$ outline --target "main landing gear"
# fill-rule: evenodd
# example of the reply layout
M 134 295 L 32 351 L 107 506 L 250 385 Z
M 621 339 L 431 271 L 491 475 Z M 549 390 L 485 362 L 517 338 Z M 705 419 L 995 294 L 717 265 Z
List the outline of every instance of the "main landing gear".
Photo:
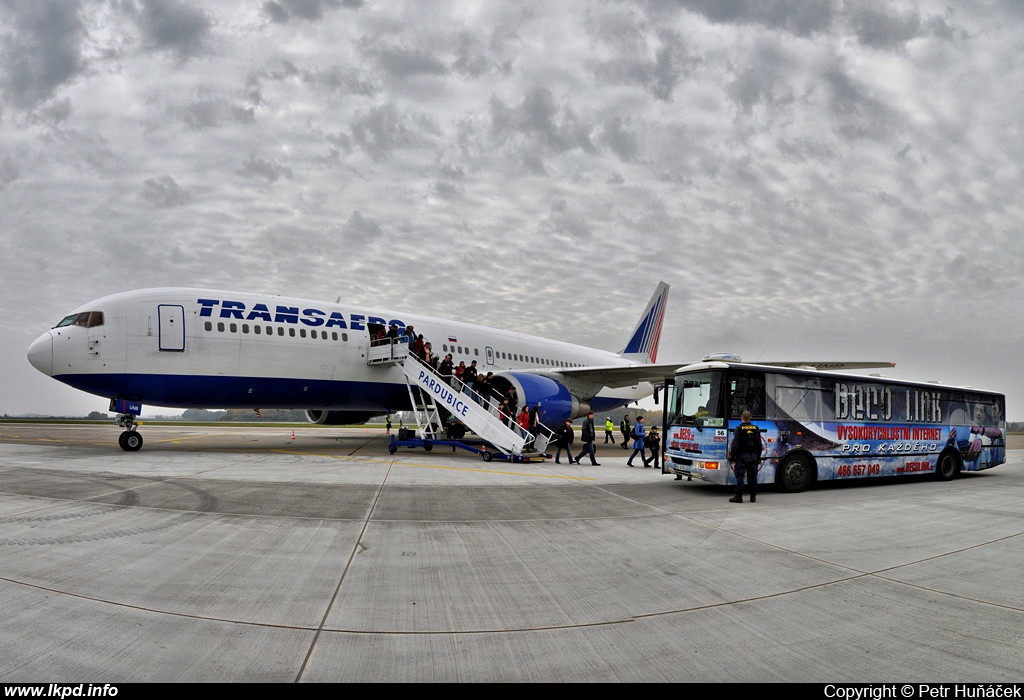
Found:
M 143 445 L 143 437 L 135 430 L 135 416 L 130 414 L 119 414 L 114 424 L 122 427 L 126 430 L 120 434 L 118 439 L 118 443 L 121 448 L 126 451 L 137 451 L 141 449 Z

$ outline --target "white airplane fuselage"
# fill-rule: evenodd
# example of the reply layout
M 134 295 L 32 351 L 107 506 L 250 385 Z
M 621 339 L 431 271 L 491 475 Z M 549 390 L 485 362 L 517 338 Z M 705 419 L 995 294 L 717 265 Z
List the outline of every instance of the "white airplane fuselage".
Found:
M 573 397 L 572 418 L 589 407 L 601 413 L 652 394 L 650 383 L 610 390 L 597 385 L 578 385 L 557 373 L 562 367 L 635 365 L 617 353 L 466 323 L 401 312 L 270 295 L 187 288 L 161 288 L 114 294 L 81 306 L 34 342 L 28 352 L 30 363 L 44 373 L 77 389 L 108 398 L 176 408 L 284 408 L 376 414 L 409 409 L 409 397 L 401 367 L 367 365 L 371 325 L 414 327 L 442 358 L 451 351 L 454 363 L 477 361 L 477 371 L 532 382 L 531 375 L 555 376 Z

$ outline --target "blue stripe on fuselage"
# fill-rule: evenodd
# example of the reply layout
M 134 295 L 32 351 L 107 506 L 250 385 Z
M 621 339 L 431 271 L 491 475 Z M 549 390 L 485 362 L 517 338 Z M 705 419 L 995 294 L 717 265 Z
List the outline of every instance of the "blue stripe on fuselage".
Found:
M 379 410 L 410 410 L 408 391 L 406 385 L 389 383 L 257 377 L 236 377 L 189 375 L 129 374 L 64 374 L 54 378 L 79 390 L 109 398 L 120 398 L 152 405 L 176 408 L 261 408 Z
M 54 378 L 77 389 L 106 398 L 118 398 L 150 405 L 175 408 L 240 409 L 260 408 L 353 410 L 358 411 L 396 411 L 411 410 L 407 385 L 394 383 L 254 377 L 152 374 L 63 374 Z M 612 411 L 633 402 L 629 400 L 598 396 L 588 403 L 597 414 Z

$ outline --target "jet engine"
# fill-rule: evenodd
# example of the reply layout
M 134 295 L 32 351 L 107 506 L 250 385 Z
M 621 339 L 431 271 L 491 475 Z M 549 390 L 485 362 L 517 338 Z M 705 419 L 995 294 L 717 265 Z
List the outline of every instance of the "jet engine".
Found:
M 569 419 L 574 419 L 587 413 L 589 406 L 587 402 L 572 394 L 566 386 L 551 376 L 537 373 L 502 372 L 493 376 L 495 392 L 502 396 L 510 387 L 515 387 L 520 410 L 523 406 L 530 408 L 540 404 L 540 421 L 550 428 L 556 427 Z
M 364 423 L 372 417 L 383 414 L 383 412 L 359 411 L 331 411 L 316 409 L 316 410 L 305 410 L 306 419 L 311 423 L 326 425 L 335 425 L 358 424 Z

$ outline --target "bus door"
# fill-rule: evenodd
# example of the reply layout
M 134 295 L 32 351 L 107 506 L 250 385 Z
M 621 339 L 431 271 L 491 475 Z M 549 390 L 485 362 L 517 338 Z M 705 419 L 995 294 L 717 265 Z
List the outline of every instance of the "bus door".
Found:
M 697 468 L 724 469 L 727 440 L 727 424 L 723 411 L 723 372 L 714 370 L 677 375 L 671 406 L 666 402 L 666 408 L 672 415 L 665 438 L 666 451 L 675 465 L 684 469 Z
M 769 473 L 761 473 L 771 451 L 768 447 L 774 443 L 777 433 L 774 424 L 766 420 L 766 378 L 773 379 L 763 371 L 751 370 L 732 370 L 727 373 L 726 388 L 727 422 L 730 429 L 726 433 L 727 443 L 732 441 L 736 428 L 742 421 L 742 416 L 745 411 L 749 411 L 751 415 L 751 422 L 760 429 L 762 441 L 762 457 L 766 460 L 759 465 L 759 481 L 771 480 L 774 476 L 773 470 Z M 774 380 L 767 383 L 774 384 Z

